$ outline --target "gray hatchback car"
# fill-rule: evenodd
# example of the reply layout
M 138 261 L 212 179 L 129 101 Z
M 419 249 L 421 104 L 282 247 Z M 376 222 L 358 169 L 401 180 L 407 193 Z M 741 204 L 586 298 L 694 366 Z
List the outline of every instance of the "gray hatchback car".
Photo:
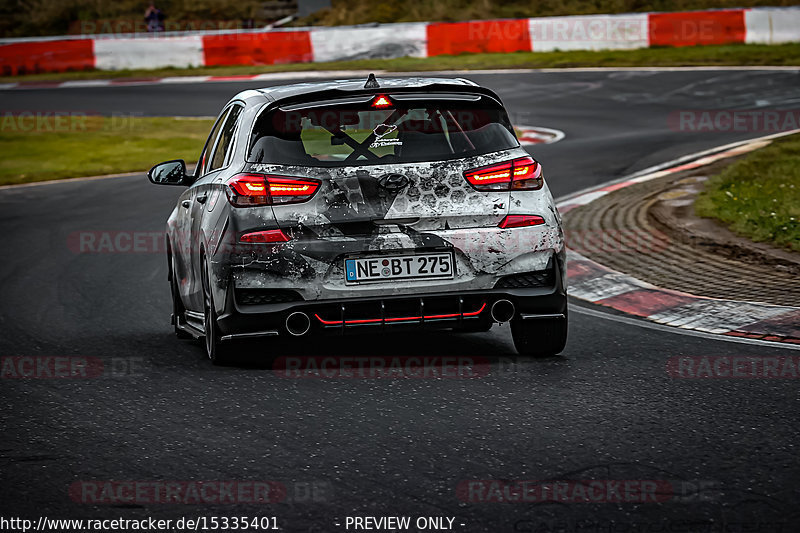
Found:
M 567 312 L 565 249 L 559 216 L 539 163 L 520 146 L 502 103 L 494 92 L 463 79 L 421 78 L 377 79 L 372 75 L 367 79 L 295 84 L 241 92 L 225 106 L 212 129 L 194 172 L 190 176 L 182 159 L 158 164 L 148 174 L 154 184 L 186 186 L 167 222 L 167 250 L 175 332 L 182 337 L 204 337 L 206 350 L 213 363 L 221 363 L 235 350 L 237 338 L 346 334 L 385 328 L 441 328 L 459 331 L 486 331 L 497 323 L 510 323 L 514 344 L 521 355 L 544 356 L 561 352 L 567 339 Z

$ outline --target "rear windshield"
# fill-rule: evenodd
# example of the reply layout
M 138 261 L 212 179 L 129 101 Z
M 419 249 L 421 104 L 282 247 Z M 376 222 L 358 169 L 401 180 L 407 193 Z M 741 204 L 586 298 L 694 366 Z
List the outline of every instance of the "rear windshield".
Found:
M 519 146 L 505 110 L 498 104 L 483 98 L 476 101 L 450 100 L 436 100 L 392 101 L 384 108 L 374 107 L 375 100 L 357 104 L 279 109 L 261 115 L 257 120 L 251 137 L 248 161 L 259 163 L 314 166 L 343 166 L 432 161 L 467 157 L 489 153 Z

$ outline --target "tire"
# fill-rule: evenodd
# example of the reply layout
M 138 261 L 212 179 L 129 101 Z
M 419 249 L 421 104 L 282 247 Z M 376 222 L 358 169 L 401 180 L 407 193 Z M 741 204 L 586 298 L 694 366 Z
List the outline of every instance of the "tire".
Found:
M 565 311 L 565 319 L 545 319 L 523 320 L 518 318 L 511 321 L 512 339 L 519 355 L 538 358 L 554 356 L 562 352 L 566 344 L 568 329 L 568 319 Z
M 175 334 L 180 339 L 190 339 L 194 337 L 190 334 L 179 327 L 179 321 L 184 315 L 185 308 L 180 298 L 177 283 L 177 278 L 174 267 L 174 261 L 170 253 L 168 256 L 168 262 L 170 270 L 170 277 L 169 275 L 171 297 L 172 301 L 172 321 Z
M 226 365 L 230 359 L 230 350 L 228 346 L 221 342 L 217 322 L 217 317 L 210 286 L 208 266 L 203 255 L 200 263 L 204 265 L 202 277 L 203 298 L 204 306 L 204 322 L 205 340 L 204 344 L 207 356 L 214 365 Z

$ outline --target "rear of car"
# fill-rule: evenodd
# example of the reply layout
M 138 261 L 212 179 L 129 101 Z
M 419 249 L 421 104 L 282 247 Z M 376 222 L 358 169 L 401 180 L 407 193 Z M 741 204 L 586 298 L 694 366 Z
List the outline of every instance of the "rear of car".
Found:
M 487 330 L 493 323 L 511 321 L 516 344 L 522 353 L 555 353 L 561 349 L 566 335 L 566 304 L 564 247 L 559 217 L 537 161 L 520 147 L 503 105 L 493 92 L 466 82 L 438 80 L 428 84 L 383 83 L 381 87 L 295 94 L 284 98 L 274 94 L 239 134 L 245 156 L 238 172 L 219 183 L 227 200 L 223 234 L 231 246 L 212 245 L 211 269 L 217 293 L 219 329 L 223 338 L 270 333 L 298 335 L 329 332 L 344 333 L 374 328 L 421 327 Z M 544 331 L 546 339 L 518 332 Z

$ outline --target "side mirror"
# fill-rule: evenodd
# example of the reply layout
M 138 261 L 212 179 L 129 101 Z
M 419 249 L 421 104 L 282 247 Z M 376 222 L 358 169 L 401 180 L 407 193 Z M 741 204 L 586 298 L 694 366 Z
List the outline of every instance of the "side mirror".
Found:
M 148 173 L 148 177 L 151 182 L 155 184 L 174 185 L 186 185 L 186 166 L 184 160 L 173 160 L 158 164 L 151 168 Z

